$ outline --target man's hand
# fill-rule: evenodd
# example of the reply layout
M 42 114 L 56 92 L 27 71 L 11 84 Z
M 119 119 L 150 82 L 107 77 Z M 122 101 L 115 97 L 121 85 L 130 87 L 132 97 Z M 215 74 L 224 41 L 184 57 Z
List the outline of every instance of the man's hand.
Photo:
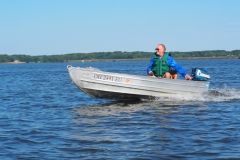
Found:
M 186 74 L 185 79 L 190 80 L 192 80 L 192 77 L 188 75 L 187 76 Z
M 155 74 L 151 71 L 149 71 L 148 74 L 149 76 L 153 76 Z

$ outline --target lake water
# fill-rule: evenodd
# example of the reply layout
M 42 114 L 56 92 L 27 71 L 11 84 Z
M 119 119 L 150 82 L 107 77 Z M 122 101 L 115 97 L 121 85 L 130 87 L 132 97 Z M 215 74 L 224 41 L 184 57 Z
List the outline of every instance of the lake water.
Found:
M 204 68 L 211 76 L 209 94 L 196 97 L 189 97 L 180 96 L 172 100 L 163 100 L 135 102 L 119 102 L 92 98 L 80 91 L 70 80 L 66 66 L 70 65 L 83 67 L 90 66 L 98 68 L 104 71 L 142 75 L 146 75 L 146 71 L 149 61 L 113 62 L 56 63 L 11 65 L 7 64 L 0 64 L 0 135 L 0 159 L 107 159 L 229 159 L 239 159 L 240 155 L 240 71 L 240 60 L 178 60 L 177 62 L 190 74 L 191 68 L 198 67 Z

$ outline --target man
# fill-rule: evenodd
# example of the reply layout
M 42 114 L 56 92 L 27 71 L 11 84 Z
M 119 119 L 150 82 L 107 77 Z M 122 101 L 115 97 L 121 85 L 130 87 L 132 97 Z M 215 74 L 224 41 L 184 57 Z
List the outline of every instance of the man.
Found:
M 160 45 L 157 45 L 156 50 L 155 48 L 156 51 L 153 57 L 151 58 L 150 63 L 147 69 L 147 72 L 149 76 L 153 76 L 166 78 L 170 78 L 172 77 L 171 72 L 171 68 L 178 72 L 180 74 L 188 80 L 191 80 L 192 78 L 192 77 L 188 75 L 182 67 L 176 63 L 176 62 L 169 54 L 169 52 L 164 52 L 166 51 L 166 47 L 162 44 L 158 44 Z

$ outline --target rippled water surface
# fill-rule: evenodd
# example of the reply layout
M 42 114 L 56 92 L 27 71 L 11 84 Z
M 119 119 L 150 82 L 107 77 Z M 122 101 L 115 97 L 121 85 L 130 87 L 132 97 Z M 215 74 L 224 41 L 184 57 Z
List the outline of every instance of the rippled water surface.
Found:
M 26 64 L 16 65 L 0 64 L 0 71 L 1 80 L 0 91 L 0 159 L 182 159 L 238 159 L 240 155 L 240 80 L 239 73 L 240 60 L 177 60 L 189 74 L 192 68 L 199 67 L 206 69 L 211 76 L 210 90 L 208 94 L 196 97 L 178 95 L 174 99 L 136 102 L 119 102 L 92 98 L 80 91 L 71 81 L 66 68 L 68 64 L 82 67 L 91 66 L 106 71 L 142 75 L 146 75 L 146 69 L 149 61 L 119 62 L 49 63 L 45 64 Z

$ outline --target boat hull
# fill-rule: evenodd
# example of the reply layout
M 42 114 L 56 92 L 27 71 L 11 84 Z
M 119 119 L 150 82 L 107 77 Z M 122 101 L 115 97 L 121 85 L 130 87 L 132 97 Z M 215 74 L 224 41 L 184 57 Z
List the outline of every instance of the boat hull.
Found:
M 201 94 L 208 91 L 209 86 L 209 82 L 180 80 L 175 80 L 163 78 L 158 78 L 154 77 L 133 75 L 108 72 L 104 72 L 95 68 L 87 67 L 89 68 L 84 68 L 68 66 L 68 71 L 71 78 L 74 84 L 80 89 L 84 92 L 89 95 L 97 98 L 101 98 L 117 100 L 142 99 L 150 99 L 158 97 L 168 97 L 173 96 L 177 94 Z

